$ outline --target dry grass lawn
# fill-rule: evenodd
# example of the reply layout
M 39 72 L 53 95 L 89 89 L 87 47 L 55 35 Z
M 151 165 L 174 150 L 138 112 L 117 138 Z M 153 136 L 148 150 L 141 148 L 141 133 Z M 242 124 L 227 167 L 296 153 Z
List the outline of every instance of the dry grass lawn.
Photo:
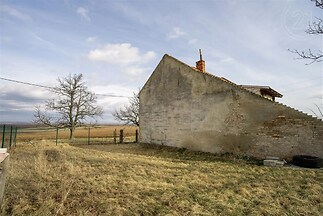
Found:
M 260 166 L 252 162 L 230 156 L 221 157 L 210 154 L 190 151 L 179 149 L 140 144 L 84 146 L 71 146 L 66 144 L 55 146 L 54 142 L 44 141 L 34 145 L 28 144 L 18 144 L 16 148 L 12 149 L 10 161 L 11 169 L 8 176 L 4 202 L 1 209 L 1 215 L 323 215 L 323 170 L 286 168 L 273 168 Z

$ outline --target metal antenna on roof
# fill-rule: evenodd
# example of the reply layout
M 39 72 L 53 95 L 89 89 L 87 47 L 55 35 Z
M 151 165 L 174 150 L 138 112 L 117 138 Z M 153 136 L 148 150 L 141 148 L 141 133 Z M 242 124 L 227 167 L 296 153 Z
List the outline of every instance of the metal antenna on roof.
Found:
M 196 62 L 196 68 L 198 71 L 205 72 L 205 62 L 202 58 L 202 50 L 200 49 L 199 48 L 200 60 Z

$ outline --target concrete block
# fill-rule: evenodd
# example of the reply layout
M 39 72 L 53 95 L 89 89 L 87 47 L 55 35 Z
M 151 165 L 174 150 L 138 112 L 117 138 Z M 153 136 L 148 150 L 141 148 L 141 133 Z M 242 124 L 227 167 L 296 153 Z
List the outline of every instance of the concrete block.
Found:
M 0 206 L 1 206 L 5 189 L 6 176 L 9 168 L 9 155 L 8 153 L 0 153 L 0 159 L 1 161 L 0 166 L 1 164 L 0 171 Z M 6 152 L 6 150 L 4 151 Z
M 263 165 L 266 166 L 270 166 L 274 167 L 278 166 L 279 167 L 283 166 L 286 162 L 285 161 L 275 160 L 267 160 L 267 159 L 263 161 Z
M 266 160 L 279 160 L 279 157 L 267 156 L 266 155 Z

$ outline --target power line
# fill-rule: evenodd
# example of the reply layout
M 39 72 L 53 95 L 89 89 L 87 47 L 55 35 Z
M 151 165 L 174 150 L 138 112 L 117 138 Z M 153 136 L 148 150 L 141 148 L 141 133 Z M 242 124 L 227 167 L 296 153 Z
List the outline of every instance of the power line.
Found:
M 103 94 L 97 93 L 99 94 L 95 94 L 99 96 L 113 97 L 118 97 L 129 98 L 129 96 L 113 95 L 114 94 Z
M 10 81 L 8 82 L 13 82 L 26 85 L 38 87 L 49 89 L 51 89 L 51 90 L 55 88 L 51 87 L 50 87 L 42 85 L 32 83 L 21 81 L 11 79 L 0 77 L 1 80 Z
M 15 80 L 2 77 L 0 77 L 1 80 L 3 80 L 16 83 L 32 86 L 36 87 L 45 88 L 52 91 L 52 90 L 56 90 L 54 89 L 56 88 L 47 86 L 28 82 Z M 95 92 L 96 95 L 101 96 L 110 97 L 114 97 L 129 98 L 129 96 L 118 95 L 110 94 L 96 94 Z

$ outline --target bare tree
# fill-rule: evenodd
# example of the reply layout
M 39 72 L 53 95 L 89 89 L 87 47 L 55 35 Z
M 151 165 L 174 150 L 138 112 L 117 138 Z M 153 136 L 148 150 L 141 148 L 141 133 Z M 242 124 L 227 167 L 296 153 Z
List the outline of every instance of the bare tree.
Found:
M 53 92 L 59 97 L 57 99 L 53 99 L 46 101 L 45 109 L 41 110 L 40 106 L 36 106 L 36 109 L 34 115 L 34 121 L 37 123 L 41 123 L 50 126 L 61 127 L 65 127 L 69 128 L 70 132 L 70 140 L 74 140 L 74 132 L 76 127 L 82 125 L 88 120 L 92 119 L 96 120 L 96 117 L 101 116 L 103 113 L 102 108 L 96 105 L 96 98 L 95 94 L 89 91 L 83 81 L 83 74 L 75 74 L 64 78 L 58 78 L 59 85 L 53 88 Z
M 133 93 L 133 95 L 130 99 L 129 97 L 129 105 L 125 105 L 124 107 L 120 109 L 115 111 L 113 114 L 116 120 L 123 122 L 126 124 L 130 124 L 134 125 L 139 126 L 139 92 L 137 93 Z
M 316 6 L 322 9 L 323 9 L 323 0 L 310 0 L 314 2 L 315 2 Z
M 306 59 L 310 60 L 310 63 L 307 64 L 311 64 L 315 62 L 322 62 L 323 60 L 323 51 L 321 50 L 316 51 L 318 52 L 314 52 L 310 49 L 307 50 L 309 51 L 300 51 L 296 49 L 294 50 L 288 50 L 291 52 L 296 54 L 302 59 Z M 305 32 L 308 34 L 317 35 L 322 35 L 323 33 L 323 19 L 321 18 L 316 17 L 316 21 L 310 23 L 308 28 Z M 323 0 L 310 0 L 314 2 L 315 2 L 316 6 L 321 9 L 323 9 Z

